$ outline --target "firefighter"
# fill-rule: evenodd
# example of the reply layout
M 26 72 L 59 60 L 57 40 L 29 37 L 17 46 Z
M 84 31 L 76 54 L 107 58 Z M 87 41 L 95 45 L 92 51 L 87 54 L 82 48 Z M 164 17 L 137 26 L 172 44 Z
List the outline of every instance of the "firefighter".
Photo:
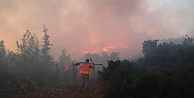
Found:
M 64 78 L 67 79 L 68 75 L 69 68 L 68 67 L 66 64 L 63 64 L 63 68 Z
M 89 80 L 89 75 L 91 72 L 91 67 L 93 70 L 93 68 L 89 63 L 89 59 L 86 59 L 86 63 L 83 63 L 79 72 L 80 75 L 81 73 L 81 84 L 79 88 L 79 91 L 81 91 L 82 87 L 86 81 L 86 90 L 89 90 L 88 86 Z

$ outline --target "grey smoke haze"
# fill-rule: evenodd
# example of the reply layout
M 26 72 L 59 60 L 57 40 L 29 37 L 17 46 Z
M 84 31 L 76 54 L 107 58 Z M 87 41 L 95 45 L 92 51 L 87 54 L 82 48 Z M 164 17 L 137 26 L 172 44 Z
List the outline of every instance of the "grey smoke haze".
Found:
M 57 58 L 61 54 L 61 50 L 65 48 L 67 52 L 72 58 L 79 59 L 83 57 L 83 51 L 87 51 L 91 53 L 100 53 L 104 47 L 108 47 L 111 46 L 116 48 L 109 51 L 120 51 L 122 56 L 126 56 L 133 55 L 141 53 L 141 45 L 143 41 L 149 38 L 156 39 L 160 39 L 172 37 L 178 37 L 187 35 L 194 36 L 193 29 L 194 23 L 194 0 L 126 0 L 0 0 L 0 39 L 4 39 L 6 47 L 16 52 L 16 47 L 15 42 L 21 39 L 27 28 L 33 33 L 35 32 L 38 37 L 40 42 L 42 42 L 41 38 L 44 33 L 42 32 L 43 24 L 45 24 L 48 29 L 48 33 L 50 36 L 50 41 L 53 45 L 51 53 Z M 126 48 L 124 47 L 129 46 Z

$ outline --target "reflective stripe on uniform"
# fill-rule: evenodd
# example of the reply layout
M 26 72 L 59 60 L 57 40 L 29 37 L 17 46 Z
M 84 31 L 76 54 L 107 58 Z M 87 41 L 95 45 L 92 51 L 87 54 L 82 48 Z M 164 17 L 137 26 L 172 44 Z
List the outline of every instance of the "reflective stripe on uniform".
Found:
M 90 64 L 82 64 L 82 66 L 79 72 L 79 74 L 88 74 L 88 76 L 91 72 L 91 69 L 89 68 Z

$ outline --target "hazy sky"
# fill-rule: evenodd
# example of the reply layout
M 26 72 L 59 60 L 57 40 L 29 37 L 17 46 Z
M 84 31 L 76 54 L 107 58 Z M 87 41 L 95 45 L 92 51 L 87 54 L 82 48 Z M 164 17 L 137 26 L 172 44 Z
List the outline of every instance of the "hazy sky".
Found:
M 83 56 L 83 50 L 92 53 L 98 53 L 103 51 L 101 50 L 107 51 L 111 50 L 121 52 L 121 56 L 127 56 L 141 53 L 142 42 L 148 38 L 157 39 L 162 39 L 164 38 L 185 36 L 186 34 L 190 36 L 194 36 L 194 0 L 126 0 L 0 0 L 0 41 L 2 38 L 5 42 L 6 48 L 11 50 L 16 51 L 16 41 L 21 39 L 26 30 L 29 29 L 32 33 L 36 33 L 42 45 L 42 41 L 41 37 L 45 34 L 42 31 L 44 23 L 48 29 L 48 33 L 50 36 L 50 41 L 53 45 L 51 53 L 56 57 L 60 56 L 61 50 L 65 48 L 68 54 L 73 58 L 77 59 Z

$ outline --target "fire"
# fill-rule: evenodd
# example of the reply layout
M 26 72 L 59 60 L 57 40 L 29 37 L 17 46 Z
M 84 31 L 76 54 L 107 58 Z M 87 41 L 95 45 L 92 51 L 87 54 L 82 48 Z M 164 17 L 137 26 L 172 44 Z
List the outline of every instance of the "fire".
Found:
M 101 50 L 105 52 L 108 51 L 110 50 L 106 47 L 105 47 Z
M 125 48 L 128 48 L 128 46 L 125 46 Z
M 112 49 L 115 49 L 115 46 L 107 46 L 109 47 L 105 47 L 101 50 L 104 52 L 108 51 Z
M 111 47 L 113 46 L 109 46 L 109 49 L 115 49 L 115 46 Z
M 86 53 L 90 53 L 87 51 L 83 51 L 83 55 L 88 54 Z

